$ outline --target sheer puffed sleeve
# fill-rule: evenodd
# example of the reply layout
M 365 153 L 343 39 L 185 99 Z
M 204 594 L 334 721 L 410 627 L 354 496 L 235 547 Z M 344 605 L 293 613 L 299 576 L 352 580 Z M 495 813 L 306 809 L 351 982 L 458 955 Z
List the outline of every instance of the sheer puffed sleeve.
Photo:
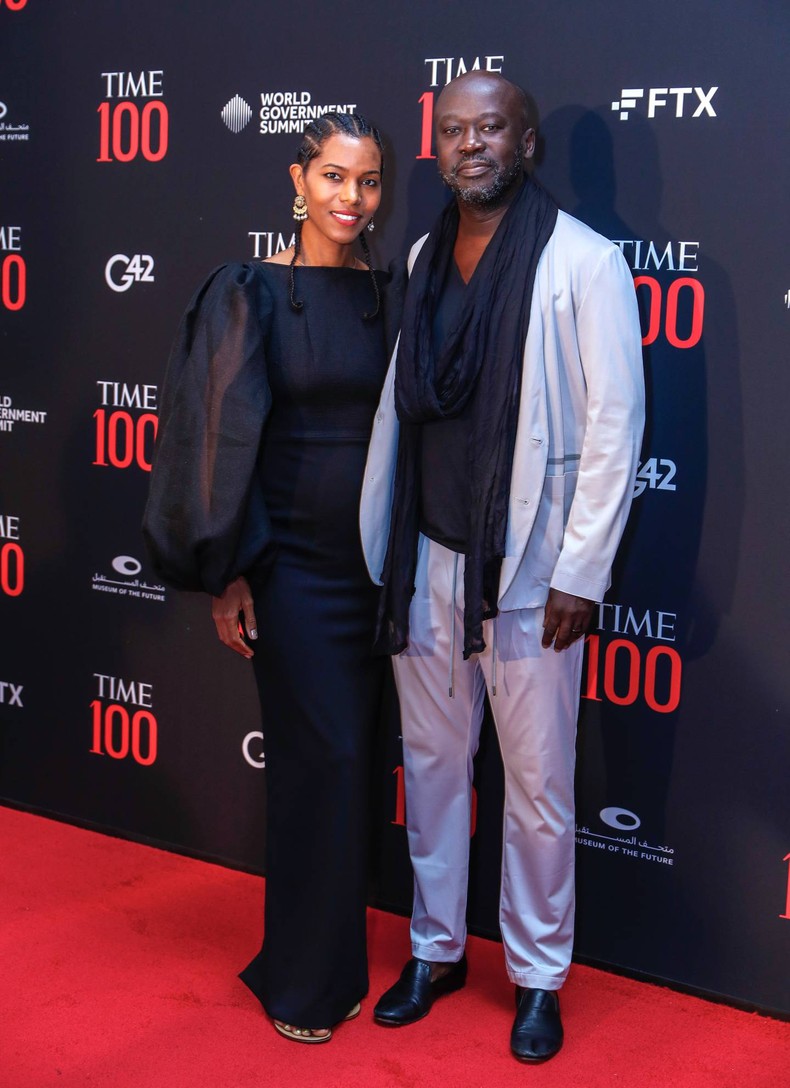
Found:
M 238 264 L 218 267 L 194 295 L 182 320 L 170 357 L 160 403 L 160 420 L 143 532 L 157 575 L 177 589 L 204 590 L 218 597 L 231 580 L 264 564 L 272 547 L 271 530 L 255 472 L 262 430 L 271 402 L 264 355 L 264 340 L 272 301 L 255 266 Z

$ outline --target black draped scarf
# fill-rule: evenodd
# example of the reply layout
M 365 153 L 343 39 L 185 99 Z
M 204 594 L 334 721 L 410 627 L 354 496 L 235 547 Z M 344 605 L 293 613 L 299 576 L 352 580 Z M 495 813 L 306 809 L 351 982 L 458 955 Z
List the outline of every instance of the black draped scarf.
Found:
M 454 200 L 443 211 L 415 261 L 406 296 L 396 370 L 395 399 L 400 428 L 390 532 L 383 572 L 376 644 L 380 653 L 399 654 L 408 644 L 408 613 L 414 585 L 420 516 L 421 423 L 457 416 L 469 404 L 468 457 L 470 488 L 470 527 L 464 573 L 464 658 L 484 650 L 483 621 L 496 615 L 500 567 L 504 556 L 510 484 L 517 423 L 524 349 L 537 264 L 557 221 L 557 206 L 547 193 L 526 177 L 478 264 L 466 290 L 461 314 L 437 354 L 432 335 L 434 313 L 453 253 L 460 215 Z

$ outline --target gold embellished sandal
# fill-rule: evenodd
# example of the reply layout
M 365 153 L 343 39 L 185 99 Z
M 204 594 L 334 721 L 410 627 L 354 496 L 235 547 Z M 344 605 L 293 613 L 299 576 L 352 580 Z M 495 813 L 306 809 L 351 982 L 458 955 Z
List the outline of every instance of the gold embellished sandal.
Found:
M 332 1036 L 331 1030 L 325 1035 L 313 1035 L 313 1029 L 303 1029 L 291 1026 L 276 1020 L 273 1023 L 276 1031 L 283 1036 L 294 1041 L 311 1044 L 316 1044 L 328 1042 Z
M 326 1035 L 314 1035 L 313 1031 L 321 1029 L 298 1028 L 274 1019 L 273 1024 L 276 1031 L 284 1037 L 297 1042 L 312 1044 L 318 1044 L 328 1042 L 332 1037 L 332 1031 L 328 1029 Z M 361 1009 L 360 1003 L 356 1003 L 347 1015 L 343 1018 L 344 1022 L 354 1019 L 360 1015 Z

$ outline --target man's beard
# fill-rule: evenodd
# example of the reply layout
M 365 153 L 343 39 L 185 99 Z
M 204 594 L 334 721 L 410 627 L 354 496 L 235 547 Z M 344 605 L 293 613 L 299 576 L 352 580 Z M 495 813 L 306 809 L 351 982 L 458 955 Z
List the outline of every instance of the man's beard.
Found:
M 467 205 L 479 207 L 495 207 L 512 188 L 515 181 L 523 176 L 523 152 L 520 144 L 516 149 L 513 161 L 509 166 L 504 167 L 482 155 L 472 155 L 463 159 L 448 172 L 439 171 L 441 179 L 459 199 Z M 470 162 L 480 162 L 492 167 L 494 172 L 492 179 L 486 185 L 478 186 L 461 184 L 455 171 Z

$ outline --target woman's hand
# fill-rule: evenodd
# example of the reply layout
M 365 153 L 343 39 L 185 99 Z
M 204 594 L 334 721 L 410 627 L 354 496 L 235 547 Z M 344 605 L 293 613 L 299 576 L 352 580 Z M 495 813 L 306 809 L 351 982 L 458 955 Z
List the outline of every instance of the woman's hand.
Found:
M 246 632 L 251 640 L 257 639 L 257 627 L 251 591 L 247 580 L 243 577 L 239 577 L 228 585 L 221 597 L 212 597 L 212 616 L 216 626 L 219 639 L 227 646 L 242 656 L 249 659 L 254 656 L 252 649 L 244 642 L 239 631 L 239 614 L 243 613 Z

